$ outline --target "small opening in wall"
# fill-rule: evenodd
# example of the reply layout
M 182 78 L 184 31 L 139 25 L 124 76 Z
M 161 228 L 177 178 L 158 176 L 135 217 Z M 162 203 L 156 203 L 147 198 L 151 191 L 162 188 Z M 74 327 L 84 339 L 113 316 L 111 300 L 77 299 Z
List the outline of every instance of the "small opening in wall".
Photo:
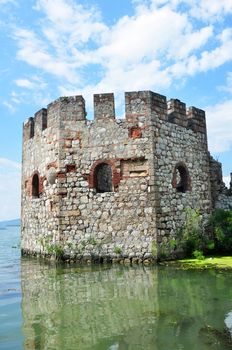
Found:
M 42 131 L 46 129 L 47 127 L 47 115 L 45 114 L 43 114 L 42 119 Z
M 76 170 L 76 165 L 74 164 L 70 164 L 66 165 L 66 171 L 69 172 L 75 172 Z
M 33 177 L 32 182 L 32 196 L 35 198 L 39 198 L 39 177 L 36 173 Z
M 32 138 L 34 137 L 34 119 L 31 119 L 30 124 L 30 132 L 29 137 Z
M 187 168 L 183 165 L 182 164 L 178 164 L 175 168 L 173 178 L 173 187 L 176 188 L 177 192 L 179 192 L 184 193 L 190 189 L 190 185 L 189 187 L 190 180 Z
M 133 126 L 135 127 L 131 127 L 129 130 L 129 137 L 132 138 L 141 138 L 142 136 L 142 132 L 141 128 L 137 126 L 138 127 Z
M 111 192 L 112 190 L 112 170 L 110 165 L 106 163 L 100 163 L 95 169 L 94 174 L 95 186 L 96 190 L 98 193 Z

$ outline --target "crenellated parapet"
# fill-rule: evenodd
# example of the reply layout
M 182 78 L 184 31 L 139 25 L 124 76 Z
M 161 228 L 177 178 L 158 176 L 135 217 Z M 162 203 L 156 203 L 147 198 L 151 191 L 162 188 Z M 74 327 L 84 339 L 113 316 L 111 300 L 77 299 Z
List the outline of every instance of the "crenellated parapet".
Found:
M 35 136 L 40 136 L 43 131 L 49 127 L 57 129 L 62 129 L 65 122 L 76 122 L 86 120 L 85 99 L 81 96 L 72 96 L 70 97 L 61 97 L 48 105 L 47 108 L 43 108 L 35 113 L 34 117 L 31 117 L 27 120 L 25 122 L 23 126 L 23 135 L 24 141 L 27 141 Z
M 195 107 L 190 107 L 186 109 L 186 104 L 177 99 L 171 99 L 171 100 L 167 102 L 168 108 L 168 121 L 172 123 L 192 130 L 195 132 L 206 134 L 206 127 L 205 112 L 202 110 Z
M 172 123 L 187 129 L 191 129 L 196 133 L 201 133 L 206 134 L 206 129 L 205 112 L 195 107 L 186 108 L 186 104 L 177 99 L 172 99 L 168 101 L 165 96 L 149 91 L 134 91 L 125 93 L 125 120 L 133 126 L 138 126 L 142 120 L 143 123 L 153 115 L 155 115 L 163 122 Z M 29 118 L 24 124 L 23 133 L 25 142 L 35 136 L 40 136 L 43 131 L 47 128 L 52 128 L 55 130 L 64 129 L 66 124 L 69 123 L 69 127 L 73 123 L 77 123 L 81 121 L 86 121 L 86 117 L 85 100 L 81 95 L 68 97 L 61 97 L 48 105 L 47 109 L 43 108 L 36 113 L 33 118 Z M 94 120 L 115 120 L 115 101 L 113 93 L 104 93 L 102 94 L 94 94 L 93 98 L 94 110 Z

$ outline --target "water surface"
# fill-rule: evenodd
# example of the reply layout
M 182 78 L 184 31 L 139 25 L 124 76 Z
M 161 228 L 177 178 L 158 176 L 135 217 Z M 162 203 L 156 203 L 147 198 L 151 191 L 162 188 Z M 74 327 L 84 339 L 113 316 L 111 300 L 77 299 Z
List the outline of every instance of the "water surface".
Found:
M 19 350 L 23 349 L 23 335 L 21 327 L 22 325 L 21 296 L 20 265 L 19 234 L 19 227 L 8 227 L 0 230 L 0 350 L 6 350 L 10 349 Z
M 224 334 L 225 320 L 231 314 L 232 306 L 232 283 L 231 272 L 179 270 L 173 268 L 157 267 L 90 266 L 82 267 L 55 266 L 51 264 L 45 264 L 32 259 L 25 259 L 19 260 L 19 249 L 11 247 L 18 243 L 18 227 L 0 231 L 0 349 L 23 349 L 70 350 L 74 349 L 115 350 L 151 350 L 185 350 L 226 350 L 232 348 Z

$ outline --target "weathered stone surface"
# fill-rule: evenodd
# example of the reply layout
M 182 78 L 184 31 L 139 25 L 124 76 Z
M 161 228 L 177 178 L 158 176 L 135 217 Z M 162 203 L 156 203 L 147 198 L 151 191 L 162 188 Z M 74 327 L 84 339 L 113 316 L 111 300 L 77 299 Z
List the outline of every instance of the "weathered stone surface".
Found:
M 126 119 L 118 120 L 114 118 L 114 101 L 113 94 L 94 95 L 95 120 L 86 121 L 85 103 L 81 96 L 60 98 L 28 120 L 24 125 L 22 186 L 22 250 L 30 254 L 55 255 L 61 254 L 71 261 L 116 261 L 122 263 L 140 263 L 149 264 L 157 258 L 162 244 L 174 239 L 183 222 L 183 214 L 186 207 L 199 209 L 206 218 L 215 206 L 227 209 L 232 208 L 231 189 L 226 191 L 221 175 L 220 164 L 209 157 L 204 111 L 192 107 L 186 111 L 186 105 L 177 99 L 166 102 L 166 97 L 149 91 L 126 93 Z

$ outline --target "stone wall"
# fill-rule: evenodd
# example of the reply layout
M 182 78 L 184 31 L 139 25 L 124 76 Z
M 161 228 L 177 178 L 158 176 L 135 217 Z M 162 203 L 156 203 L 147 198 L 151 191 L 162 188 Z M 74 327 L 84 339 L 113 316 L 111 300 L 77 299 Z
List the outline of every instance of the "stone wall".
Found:
M 215 208 L 218 209 L 228 210 L 232 210 L 232 196 L 224 193 L 220 193 L 222 194 L 219 194 L 217 202 L 215 204 Z
M 154 139 L 155 181 L 155 200 L 157 219 L 157 244 L 163 246 L 168 245 L 170 239 L 175 240 L 177 233 L 182 228 L 186 208 L 191 208 L 196 210 L 200 210 L 206 220 L 212 209 L 210 181 L 209 180 L 209 163 L 207 147 L 206 133 L 196 133 L 190 129 L 185 129 L 181 126 L 156 120 L 156 125 L 160 125 L 156 129 Z M 178 188 L 181 178 L 179 171 L 183 173 L 183 186 L 186 188 Z
M 59 121 L 53 118 L 49 118 L 49 126 L 44 129 L 41 116 L 46 116 L 46 110 L 42 110 L 42 113 L 38 112 L 33 119 L 31 118 L 24 123 L 24 130 L 23 155 L 22 160 L 23 164 L 22 169 L 22 204 L 21 208 L 22 228 L 21 242 L 23 249 L 32 252 L 40 252 L 39 239 L 46 237 L 48 233 L 56 237 L 58 233 L 59 222 L 58 217 L 58 207 L 59 209 L 57 194 L 58 189 L 56 183 L 45 186 L 51 177 L 52 173 L 57 171 L 59 166 L 59 129 L 57 126 Z M 38 174 L 39 182 L 39 194 L 38 198 L 34 197 L 32 193 L 32 186 L 33 176 Z
M 211 157 L 210 158 L 210 176 L 212 193 L 213 207 L 217 209 L 230 210 L 232 210 L 232 173 L 230 174 L 231 176 L 230 186 L 228 189 L 225 185 L 223 181 L 222 170 L 222 164 Z
M 147 262 L 158 257 L 161 248 L 171 239 L 175 239 L 177 231 L 183 224 L 185 208 L 199 209 L 206 218 L 212 209 L 210 174 L 210 160 L 208 151 L 205 118 L 204 112 L 194 107 L 187 109 L 184 103 L 178 100 L 165 101 L 167 97 L 148 91 L 125 93 L 125 119 L 115 119 L 114 94 L 94 95 L 94 120 L 90 121 L 86 119 L 85 103 L 82 96 L 60 98 L 28 120 L 24 125 L 22 192 L 22 252 L 32 254 L 62 254 L 66 259 L 77 260 L 108 260 L 132 262 Z

